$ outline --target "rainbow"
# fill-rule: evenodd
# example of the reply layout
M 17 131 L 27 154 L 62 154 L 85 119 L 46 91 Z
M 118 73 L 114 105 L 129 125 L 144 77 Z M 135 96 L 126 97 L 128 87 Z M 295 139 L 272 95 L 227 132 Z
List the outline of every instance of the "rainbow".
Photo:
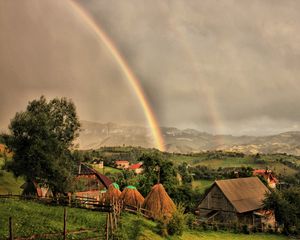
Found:
M 76 12 L 94 32 L 97 36 L 100 41 L 105 45 L 115 60 L 123 72 L 137 96 L 143 109 L 146 118 L 148 122 L 150 128 L 157 148 L 162 151 L 165 151 L 165 146 L 164 141 L 158 122 L 154 113 L 139 81 L 122 56 L 113 42 L 101 28 L 85 10 L 77 3 L 73 0 L 69 0 L 69 2 L 72 7 Z

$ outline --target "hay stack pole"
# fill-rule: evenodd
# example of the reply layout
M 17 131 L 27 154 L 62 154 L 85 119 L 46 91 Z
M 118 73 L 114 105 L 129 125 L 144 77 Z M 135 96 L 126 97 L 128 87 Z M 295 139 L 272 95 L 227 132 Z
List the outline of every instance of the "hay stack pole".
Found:
M 144 201 L 144 198 L 138 191 L 134 186 L 127 186 L 122 192 L 120 196 L 120 200 L 123 201 L 124 205 L 130 206 L 133 207 L 140 208 L 142 205 Z
M 149 211 L 149 215 L 153 218 L 157 220 L 167 220 L 171 218 L 173 214 L 176 209 L 176 206 L 165 190 L 165 189 L 162 184 L 157 183 L 159 184 L 154 185 L 151 190 L 150 192 L 145 199 L 144 204 L 143 202 L 142 208 L 143 208 Z

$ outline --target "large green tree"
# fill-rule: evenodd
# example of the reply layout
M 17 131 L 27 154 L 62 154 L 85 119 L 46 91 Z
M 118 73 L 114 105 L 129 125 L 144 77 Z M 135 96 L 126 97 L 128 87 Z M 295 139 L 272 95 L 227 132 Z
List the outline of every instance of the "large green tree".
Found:
M 145 195 L 150 191 L 152 186 L 158 183 L 162 183 L 169 194 L 173 192 L 178 185 L 177 174 L 173 162 L 169 161 L 170 160 L 165 159 L 163 155 L 155 152 L 153 153 L 146 153 L 141 156 L 138 161 L 143 162 L 144 173 L 140 177 L 139 182 L 141 193 Z
M 9 126 L 10 134 L 5 136 L 5 142 L 9 149 L 13 151 L 13 158 L 7 167 L 17 176 L 23 176 L 28 180 L 35 180 L 42 184 L 47 184 L 56 193 L 62 193 L 69 190 L 73 175 L 74 161 L 71 154 L 72 142 L 78 135 L 80 124 L 76 112 L 75 104 L 72 101 L 65 98 L 57 98 L 47 101 L 45 97 L 41 96 L 38 100 L 29 101 L 26 111 L 17 113 L 11 121 Z

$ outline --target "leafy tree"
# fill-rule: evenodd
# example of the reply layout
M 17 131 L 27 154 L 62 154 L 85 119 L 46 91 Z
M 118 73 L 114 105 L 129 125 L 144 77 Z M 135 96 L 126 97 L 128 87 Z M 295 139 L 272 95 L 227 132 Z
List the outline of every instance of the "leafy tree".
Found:
M 189 165 L 185 162 L 184 162 L 178 166 L 178 171 L 182 178 L 182 180 L 183 184 L 187 184 L 191 185 L 192 181 L 192 176 L 188 169 L 189 167 Z
M 138 161 L 143 163 L 144 173 L 140 177 L 139 182 L 140 186 L 140 190 L 143 195 L 147 195 L 153 185 L 159 183 L 163 184 L 166 190 L 169 194 L 173 192 L 178 184 L 178 181 L 176 177 L 176 171 L 172 161 L 167 160 L 159 153 L 154 152 L 152 153 L 146 153 L 141 156 Z
M 294 187 L 280 191 L 279 190 L 270 192 L 264 201 L 265 208 L 274 210 L 277 223 L 284 225 L 284 229 L 286 233 L 297 233 L 296 230 L 300 228 L 300 187 Z
M 28 105 L 26 111 L 17 113 L 11 121 L 9 126 L 10 134 L 4 136 L 5 142 L 9 149 L 13 151 L 13 159 L 6 167 L 13 172 L 16 176 L 23 176 L 28 180 L 35 180 L 42 184 L 48 184 L 54 193 L 62 193 L 70 188 L 70 183 L 73 177 L 73 168 L 75 162 L 71 154 L 72 142 L 78 135 L 80 124 L 76 112 L 75 106 L 72 101 L 65 98 L 60 99 L 56 98 L 48 102 L 43 95 L 37 100 L 30 101 Z

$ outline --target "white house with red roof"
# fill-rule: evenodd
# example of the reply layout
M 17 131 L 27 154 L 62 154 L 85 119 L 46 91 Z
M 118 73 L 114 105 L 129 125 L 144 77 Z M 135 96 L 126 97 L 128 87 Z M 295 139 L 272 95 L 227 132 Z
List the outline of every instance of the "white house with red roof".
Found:
M 128 167 L 130 168 L 127 169 L 132 170 L 137 174 L 141 174 L 143 171 L 143 167 L 142 169 L 143 163 L 144 162 L 141 162 L 134 164 Z
M 253 176 L 260 176 L 265 177 L 263 178 L 267 181 L 270 188 L 276 188 L 276 184 L 278 183 L 278 179 L 272 174 L 272 170 L 266 169 L 257 169 L 253 171 Z

